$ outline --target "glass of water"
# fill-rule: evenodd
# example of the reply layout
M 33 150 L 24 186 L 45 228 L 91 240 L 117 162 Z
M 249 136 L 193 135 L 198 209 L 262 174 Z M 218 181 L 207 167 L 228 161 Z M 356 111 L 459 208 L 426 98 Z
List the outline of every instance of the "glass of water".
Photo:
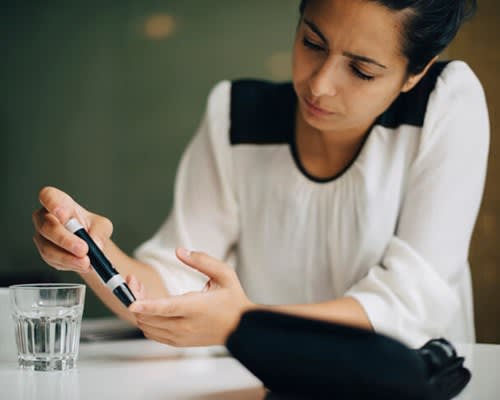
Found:
M 72 369 L 75 365 L 78 356 L 81 322 L 84 304 L 85 290 L 85 285 L 81 284 L 22 284 L 9 286 L 12 316 L 14 320 L 19 365 L 23 368 L 40 371 L 52 371 Z

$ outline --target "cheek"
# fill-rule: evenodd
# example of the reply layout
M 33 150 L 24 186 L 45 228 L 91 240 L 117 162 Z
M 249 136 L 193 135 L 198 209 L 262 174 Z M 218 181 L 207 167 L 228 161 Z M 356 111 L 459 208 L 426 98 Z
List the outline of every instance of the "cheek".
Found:
M 344 97 L 345 103 L 348 110 L 350 120 L 357 121 L 361 123 L 370 123 L 386 110 L 399 93 L 397 90 L 388 90 L 385 83 L 380 82 L 374 85 L 370 83 L 363 85 L 364 87 L 352 91 Z

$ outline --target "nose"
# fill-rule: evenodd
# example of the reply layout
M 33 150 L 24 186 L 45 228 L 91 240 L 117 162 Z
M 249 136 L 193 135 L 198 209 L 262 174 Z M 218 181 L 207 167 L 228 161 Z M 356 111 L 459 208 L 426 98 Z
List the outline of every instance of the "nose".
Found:
M 316 70 L 310 78 L 309 83 L 311 93 L 314 97 L 329 96 L 334 96 L 338 93 L 339 81 L 340 77 L 339 62 L 332 58 L 325 60 Z

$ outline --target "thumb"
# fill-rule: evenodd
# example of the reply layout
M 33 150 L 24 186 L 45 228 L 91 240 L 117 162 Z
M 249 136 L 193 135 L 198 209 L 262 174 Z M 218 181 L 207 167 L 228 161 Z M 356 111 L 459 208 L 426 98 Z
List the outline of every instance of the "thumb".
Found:
M 108 218 L 100 216 L 93 214 L 92 217 L 92 223 L 88 231 L 89 234 L 93 239 L 101 250 L 103 250 L 104 243 L 111 237 L 113 230 L 113 226 L 112 222 Z
M 225 263 L 202 252 L 196 252 L 181 248 L 176 248 L 176 256 L 184 263 L 209 277 L 213 281 L 221 286 L 229 286 L 234 283 L 235 276 L 233 270 Z
M 56 216 L 61 224 L 65 224 L 71 217 L 78 217 L 78 220 L 88 229 L 89 225 L 88 218 L 88 212 L 76 202 L 66 193 L 54 187 L 46 186 L 41 189 L 39 193 L 39 201 L 44 208 L 50 213 Z

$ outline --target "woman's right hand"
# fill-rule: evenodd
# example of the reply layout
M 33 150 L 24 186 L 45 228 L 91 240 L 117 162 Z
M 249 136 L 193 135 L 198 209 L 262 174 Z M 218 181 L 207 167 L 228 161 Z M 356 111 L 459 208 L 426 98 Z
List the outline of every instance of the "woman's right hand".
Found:
M 43 260 L 51 266 L 59 270 L 69 270 L 81 273 L 90 272 L 90 261 L 87 255 L 88 247 L 84 241 L 66 229 L 64 225 L 70 218 L 76 218 L 85 228 L 98 246 L 102 249 L 111 236 L 113 228 L 111 221 L 104 217 L 89 212 L 73 200 L 68 194 L 54 187 L 43 187 L 38 195 L 42 207 L 33 213 L 32 218 L 35 229 L 34 242 Z

